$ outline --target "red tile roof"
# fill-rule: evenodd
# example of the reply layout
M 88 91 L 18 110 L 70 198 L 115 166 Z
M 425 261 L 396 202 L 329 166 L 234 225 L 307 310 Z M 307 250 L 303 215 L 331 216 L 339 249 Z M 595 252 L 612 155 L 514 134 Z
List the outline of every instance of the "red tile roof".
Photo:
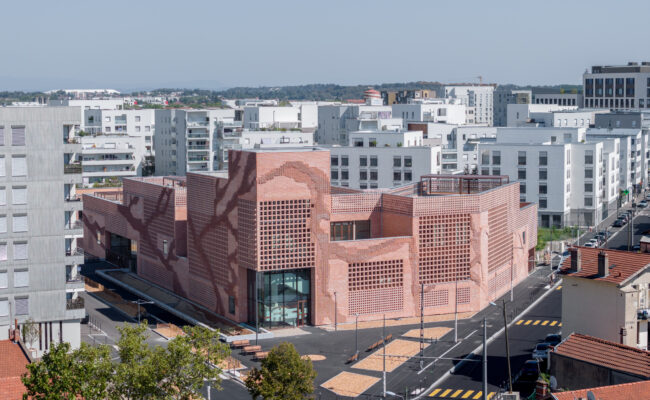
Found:
M 614 370 L 631 374 L 650 379 L 650 352 L 613 342 L 590 336 L 581 334 L 573 333 L 556 347 L 552 353 L 597 365 Z
M 20 345 L 8 340 L 1 340 L 0 345 L 0 400 L 13 400 L 22 399 L 22 395 L 26 390 L 20 379 L 21 375 L 27 372 L 26 366 L 29 362 Z
M 569 276 L 578 277 L 619 284 L 640 271 L 650 264 L 650 253 L 636 253 L 627 251 L 593 248 L 577 247 L 581 254 L 581 271 L 576 273 L 568 272 L 572 261 L 570 256 L 563 264 L 562 273 Z M 598 277 L 598 253 L 604 250 L 607 255 L 610 268 L 608 277 Z
M 637 382 L 608 386 L 564 392 L 553 393 L 553 398 L 556 400 L 568 400 L 587 399 L 587 391 L 591 391 L 598 400 L 635 400 L 647 398 L 650 392 L 650 381 L 641 381 Z

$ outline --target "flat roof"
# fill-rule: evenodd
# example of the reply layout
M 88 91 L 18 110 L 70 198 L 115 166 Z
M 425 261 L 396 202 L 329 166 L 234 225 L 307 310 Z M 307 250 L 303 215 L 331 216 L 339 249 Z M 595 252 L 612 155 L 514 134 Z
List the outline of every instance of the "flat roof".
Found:
M 302 147 L 293 147 L 263 148 L 243 149 L 242 152 L 265 153 L 271 153 L 278 152 L 282 153 L 301 152 L 324 151 L 328 151 L 330 150 L 319 147 L 313 146 L 304 146 Z

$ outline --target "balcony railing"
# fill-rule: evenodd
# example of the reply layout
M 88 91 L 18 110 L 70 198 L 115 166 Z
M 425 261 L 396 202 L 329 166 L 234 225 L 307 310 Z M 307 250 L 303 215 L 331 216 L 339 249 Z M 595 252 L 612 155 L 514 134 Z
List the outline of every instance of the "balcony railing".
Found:
M 81 201 L 81 197 L 80 197 L 76 195 L 71 195 L 66 197 L 65 196 L 65 201 L 68 202 L 77 202 Z
M 78 274 L 74 275 L 68 274 L 66 274 L 66 283 L 71 283 L 69 284 L 82 282 L 84 281 L 84 277 L 82 275 Z
M 67 299 L 66 302 L 66 309 L 68 310 L 83 309 L 85 304 L 84 303 L 84 298 L 82 297 L 78 297 L 74 299 Z
M 84 252 L 82 248 L 78 247 L 74 249 L 66 249 L 66 256 L 73 256 L 84 255 Z
M 70 221 L 66 223 L 65 224 L 65 229 L 68 230 L 81 229 L 82 225 L 82 221 L 80 220 L 76 220 L 78 221 Z
M 82 171 L 82 167 L 80 163 L 76 163 L 72 164 L 65 164 L 64 167 L 64 174 L 80 174 Z

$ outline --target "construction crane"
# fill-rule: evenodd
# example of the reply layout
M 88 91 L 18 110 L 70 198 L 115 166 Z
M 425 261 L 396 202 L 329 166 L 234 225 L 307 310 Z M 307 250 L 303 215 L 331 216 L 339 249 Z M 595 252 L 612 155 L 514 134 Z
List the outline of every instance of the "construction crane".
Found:
M 482 85 L 483 83 L 483 77 L 479 75 L 480 76 L 478 76 L 475 78 L 479 79 L 479 84 Z

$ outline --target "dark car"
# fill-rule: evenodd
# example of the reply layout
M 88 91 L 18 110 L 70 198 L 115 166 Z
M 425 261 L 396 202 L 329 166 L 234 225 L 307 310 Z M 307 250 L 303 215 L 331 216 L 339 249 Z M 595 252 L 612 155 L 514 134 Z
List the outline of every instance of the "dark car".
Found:
M 612 226 L 615 227 L 620 227 L 624 226 L 625 223 L 624 220 L 619 219 L 615 221 Z
M 632 251 L 637 252 L 641 251 L 640 250 L 640 245 L 635 245 L 633 246 L 632 247 Z
M 529 360 L 525 362 L 520 375 L 519 380 L 524 381 L 536 381 L 539 375 L 540 369 L 538 360 Z
M 554 347 L 562 341 L 561 335 L 557 334 L 551 334 L 547 335 L 544 341 L 544 342 L 548 343 L 552 346 Z

